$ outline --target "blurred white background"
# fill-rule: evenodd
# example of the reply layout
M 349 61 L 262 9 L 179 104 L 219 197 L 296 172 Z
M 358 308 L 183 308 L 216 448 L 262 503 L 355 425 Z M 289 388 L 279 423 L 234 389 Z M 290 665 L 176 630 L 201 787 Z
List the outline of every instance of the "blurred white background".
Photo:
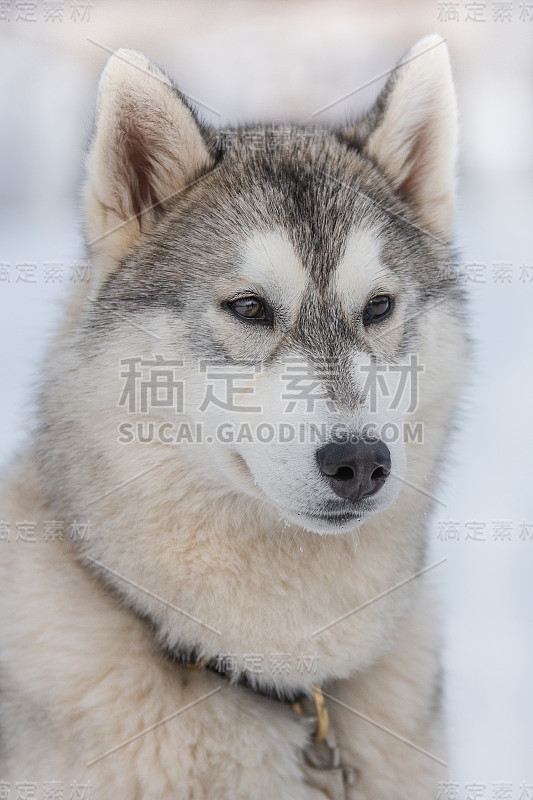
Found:
M 436 31 L 446 38 L 452 59 L 460 107 L 461 133 L 457 234 L 470 296 L 470 332 L 474 341 L 474 357 L 451 465 L 439 490 L 440 501 L 430 527 L 431 561 L 447 556 L 447 562 L 432 572 L 440 593 L 445 632 L 446 697 L 450 744 L 450 785 L 442 787 L 441 798 L 527 800 L 533 797 L 533 591 L 533 507 L 530 482 L 533 441 L 531 345 L 533 338 L 533 243 L 531 238 L 533 181 L 533 2 L 434 2 L 430 0 L 373 3 L 316 0 L 156 2 L 0 1 L 0 327 L 0 361 L 3 383 L 0 398 L 0 464 L 5 465 L 32 425 L 31 397 L 44 352 L 61 310 L 60 299 L 80 276 L 83 257 L 79 196 L 98 77 L 111 51 L 123 46 L 141 50 L 173 76 L 183 91 L 215 110 L 200 109 L 206 122 L 216 125 L 268 118 L 308 120 L 313 112 L 386 71 L 421 36 Z M 315 120 L 342 120 L 369 106 L 385 79 L 381 79 L 334 106 Z

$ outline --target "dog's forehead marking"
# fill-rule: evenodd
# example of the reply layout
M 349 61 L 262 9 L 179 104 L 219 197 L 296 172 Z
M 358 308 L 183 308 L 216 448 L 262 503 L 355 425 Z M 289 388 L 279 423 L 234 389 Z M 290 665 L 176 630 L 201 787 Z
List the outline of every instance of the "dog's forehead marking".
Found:
M 374 290 L 379 287 L 387 287 L 393 279 L 393 273 L 384 266 L 380 258 L 381 248 L 378 230 L 370 228 L 363 228 L 351 232 L 348 236 L 344 252 L 332 274 L 328 285 L 335 293 L 346 311 L 351 312 L 356 304 L 360 303 Z
M 242 277 L 265 288 L 295 314 L 299 306 L 309 279 L 309 274 L 305 269 L 288 235 L 281 229 L 267 232 L 257 231 L 248 238 L 243 250 L 243 262 L 241 272 Z

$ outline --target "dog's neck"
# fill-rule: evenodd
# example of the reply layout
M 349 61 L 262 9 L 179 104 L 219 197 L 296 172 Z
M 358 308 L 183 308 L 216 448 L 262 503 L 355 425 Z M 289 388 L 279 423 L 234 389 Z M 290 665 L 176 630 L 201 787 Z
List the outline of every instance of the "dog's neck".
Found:
M 120 550 L 129 547 L 128 564 L 116 561 L 113 549 L 104 539 L 90 543 L 90 556 L 102 565 L 103 578 L 110 581 L 134 609 L 151 620 L 163 648 L 179 661 L 193 662 L 206 658 L 212 667 L 265 692 L 291 698 L 331 680 L 344 677 L 374 661 L 385 638 L 374 636 L 375 629 L 390 632 L 409 602 L 409 588 L 364 607 L 371 600 L 420 568 L 422 558 L 421 531 L 416 531 L 400 505 L 395 518 L 379 514 L 354 533 L 324 537 L 296 528 L 286 527 L 264 509 L 259 516 L 250 505 L 250 498 L 220 498 L 215 521 L 208 515 L 175 513 L 171 523 L 143 523 L 143 542 L 136 542 L 135 503 L 123 504 L 120 529 L 112 531 L 126 540 Z M 404 503 L 413 514 L 424 497 Z M 190 498 L 191 507 L 196 510 L 195 497 Z M 247 525 L 238 523 L 245 514 Z M 109 565 L 115 574 L 104 572 Z

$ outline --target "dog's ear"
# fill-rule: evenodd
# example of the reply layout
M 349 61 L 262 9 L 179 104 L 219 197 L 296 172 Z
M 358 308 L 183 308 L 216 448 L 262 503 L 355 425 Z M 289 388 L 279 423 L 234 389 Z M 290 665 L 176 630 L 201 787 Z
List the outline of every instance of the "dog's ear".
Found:
M 387 82 L 375 105 L 367 115 L 352 127 L 343 131 L 344 138 L 373 159 L 386 175 L 400 195 L 413 206 L 425 227 L 437 236 L 449 239 L 452 230 L 454 210 L 454 168 L 457 132 L 457 119 L 456 104 L 448 53 L 444 40 L 438 34 L 422 38 L 400 61 Z
M 142 232 L 149 230 L 169 199 L 213 166 L 213 160 L 206 145 L 200 126 L 192 111 L 168 78 L 142 55 L 134 51 L 121 49 L 110 58 L 101 78 L 98 91 L 95 132 L 88 158 L 88 178 L 85 195 L 86 229 L 91 252 L 95 254 L 106 272 L 110 272 L 137 241 Z

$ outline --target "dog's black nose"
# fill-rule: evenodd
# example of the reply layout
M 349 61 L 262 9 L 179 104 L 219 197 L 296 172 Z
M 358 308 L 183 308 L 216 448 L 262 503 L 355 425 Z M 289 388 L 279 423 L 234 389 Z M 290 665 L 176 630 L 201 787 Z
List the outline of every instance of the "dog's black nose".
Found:
M 327 479 L 335 493 L 341 497 L 355 502 L 374 494 L 382 487 L 391 471 L 391 459 L 388 447 L 382 441 L 361 439 L 354 442 L 350 441 L 338 443 L 332 442 L 319 449 L 316 455 L 320 471 Z

